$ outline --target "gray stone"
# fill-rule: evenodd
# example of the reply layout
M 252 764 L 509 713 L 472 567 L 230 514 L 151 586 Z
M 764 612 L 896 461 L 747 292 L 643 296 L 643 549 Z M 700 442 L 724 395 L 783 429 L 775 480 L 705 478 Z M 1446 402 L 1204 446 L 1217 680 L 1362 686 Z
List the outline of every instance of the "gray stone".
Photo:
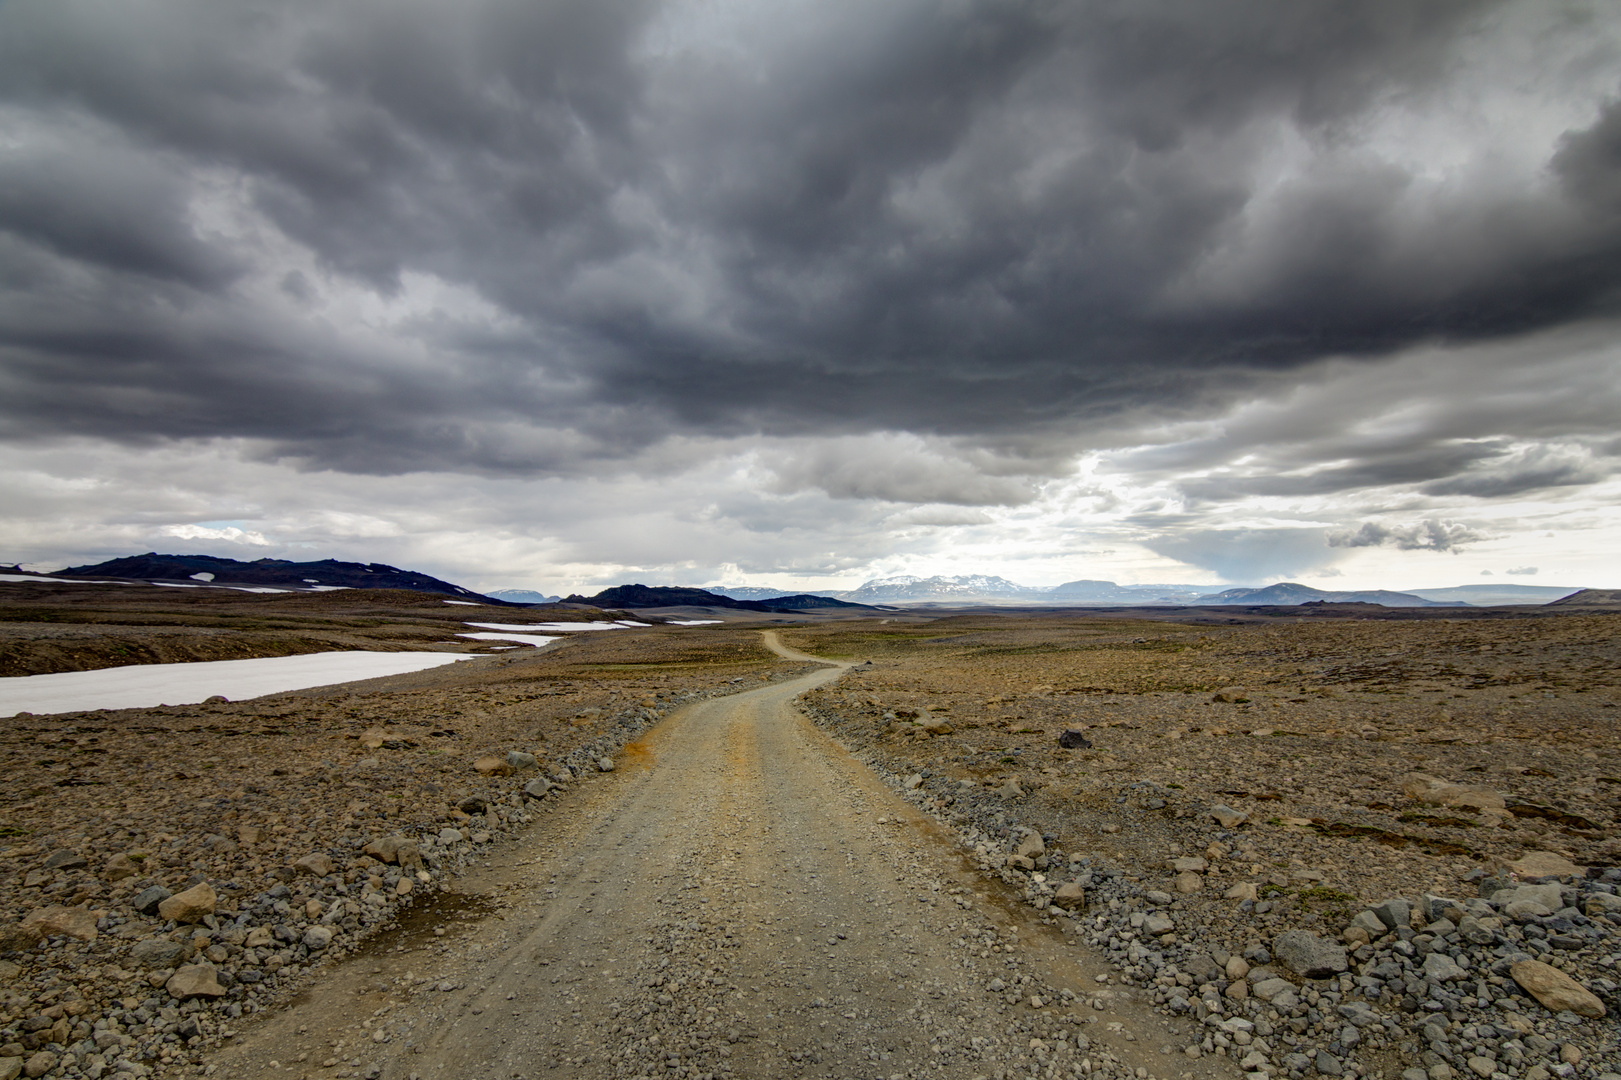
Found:
M 542 776 L 531 780 L 523 786 L 524 795 L 532 799 L 539 799 L 545 796 L 552 787 L 552 783 Z
M 21 1074 L 24 1062 L 22 1057 L 0 1057 L 0 1080 L 16 1080 Z
M 1364 910 L 1356 915 L 1349 925 L 1363 929 L 1373 938 L 1381 937 L 1390 930 L 1385 923 L 1371 910 Z
M 538 761 L 534 754 L 516 750 L 512 750 L 507 753 L 506 758 L 507 763 L 515 769 L 528 769 L 537 767 Z
M 88 866 L 88 860 L 71 849 L 60 849 L 53 853 L 45 859 L 42 865 L 45 869 L 62 870 L 69 870 L 82 869 Z
M 1293 985 L 1284 979 L 1274 976 L 1252 984 L 1252 992 L 1258 997 L 1264 1000 L 1270 1001 L 1279 994 L 1293 992 Z
M 1400 898 L 1392 898 L 1386 900 L 1372 909 L 1388 929 L 1392 930 L 1409 926 L 1411 921 L 1411 906 L 1407 900 Z
M 1541 905 L 1553 911 L 1563 907 L 1562 888 L 1557 883 L 1543 885 L 1522 885 L 1495 891 L 1490 898 L 1494 905 L 1503 906 L 1520 901 L 1530 901 Z
M 1339 945 L 1303 930 L 1290 930 L 1279 935 L 1274 941 L 1272 952 L 1290 971 L 1307 978 L 1325 978 L 1348 970 L 1348 962 L 1345 949 Z
M 1429 1080 L 1427 1072 L 1424 1069 L 1415 1067 L 1404 1070 L 1401 1075 L 1401 1080 Z
M 156 914 L 160 903 L 172 897 L 173 893 L 162 886 L 154 885 L 141 892 L 130 902 L 132 907 L 139 913 L 150 916 Z
M 1333 1076 L 1343 1076 L 1343 1066 L 1339 1059 L 1330 1054 L 1325 1050 L 1319 1050 L 1316 1055 L 1313 1064 L 1319 1074 Z
M 1421 969 L 1425 977 L 1434 981 L 1449 982 L 1466 978 L 1466 972 L 1450 956 L 1440 952 L 1432 952 L 1426 956 Z
M 615 765 L 611 758 L 605 756 L 597 759 L 596 766 L 600 772 L 609 773 L 614 771 Z
M 1224 828 L 1230 829 L 1238 827 L 1248 820 L 1248 815 L 1238 811 L 1224 804 L 1217 804 L 1209 810 L 1210 816 Z
M 163 969 L 177 967 L 191 956 L 191 948 L 185 943 L 172 941 L 166 938 L 149 938 L 139 942 L 129 951 L 129 960 L 148 969 Z
M 913 773 L 905 778 L 903 785 L 906 790 L 916 790 L 922 786 L 924 779 L 920 773 Z
M 305 932 L 302 939 L 305 946 L 312 950 L 323 950 L 331 944 L 334 932 L 329 926 L 316 925 L 308 928 Z

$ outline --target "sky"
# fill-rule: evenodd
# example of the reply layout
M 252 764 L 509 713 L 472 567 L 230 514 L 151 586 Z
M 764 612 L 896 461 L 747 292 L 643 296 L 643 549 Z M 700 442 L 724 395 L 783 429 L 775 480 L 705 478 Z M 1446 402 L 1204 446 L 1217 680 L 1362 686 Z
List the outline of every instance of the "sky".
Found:
M 1414 0 L 1049 0 L 412 2 L 0 0 L 0 560 L 46 570 L 147 551 L 391 562 L 478 589 L 572 591 L 626 582 L 834 589 L 893 574 L 997 574 L 1029 586 L 1079 580 L 1412 588 L 1489 582 L 1621 587 L 1621 8 L 1611 2 Z

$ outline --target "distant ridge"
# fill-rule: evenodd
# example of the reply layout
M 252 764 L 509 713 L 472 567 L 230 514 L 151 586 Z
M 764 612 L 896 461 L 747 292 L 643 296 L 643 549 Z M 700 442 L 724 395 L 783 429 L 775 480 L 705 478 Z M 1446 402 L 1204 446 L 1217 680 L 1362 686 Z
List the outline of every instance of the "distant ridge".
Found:
M 563 602 L 589 604 L 600 607 L 626 608 L 630 609 L 693 606 L 776 613 L 832 609 L 873 610 L 865 605 L 850 603 L 829 597 L 810 594 L 779 595 L 763 601 L 743 600 L 702 589 L 686 587 L 651 587 L 639 584 L 606 588 L 591 598 L 572 594 Z
M 693 606 L 722 608 L 763 612 L 776 612 L 780 609 L 758 602 L 738 600 L 701 589 L 680 587 L 651 587 L 640 584 L 632 584 L 605 589 L 590 597 L 574 594 L 565 598 L 563 602 L 585 604 L 606 608 L 655 608 Z
M 1613 609 L 1621 607 L 1621 590 L 1584 589 L 1544 606 L 1599 608 Z
M 309 592 L 322 588 L 401 589 L 496 603 L 502 602 L 428 575 L 377 563 L 364 564 L 334 560 L 299 562 L 267 558 L 250 562 L 205 555 L 148 554 L 114 559 L 93 565 L 70 567 L 48 576 L 58 577 L 117 578 L 158 582 L 269 586 Z
M 1296 583 L 1286 582 L 1260 588 L 1235 588 L 1201 598 L 1194 602 L 1201 605 L 1290 606 L 1308 603 L 1364 603 L 1377 604 L 1387 607 L 1428 607 L 1461 606 L 1440 601 L 1428 600 L 1413 594 L 1380 590 L 1342 591 L 1325 591 Z
M 557 603 L 561 601 L 561 597 L 553 595 L 549 596 L 532 590 L 510 589 L 491 590 L 487 595 L 510 603 L 534 605 Z

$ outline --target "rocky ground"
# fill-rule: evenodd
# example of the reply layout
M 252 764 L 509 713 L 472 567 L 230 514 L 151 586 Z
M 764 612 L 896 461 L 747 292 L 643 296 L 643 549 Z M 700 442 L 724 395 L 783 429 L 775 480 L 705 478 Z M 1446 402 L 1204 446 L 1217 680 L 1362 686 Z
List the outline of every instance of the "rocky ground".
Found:
M 0 1078 L 262 1071 L 271 1059 L 308 1077 L 432 1075 L 498 1075 L 549 1065 L 574 1075 L 1177 1076 L 1229 1073 L 1533 1080 L 1621 1075 L 1616 1018 L 1621 939 L 1617 828 L 1615 616 L 1457 623 L 1328 621 L 1221 628 L 1094 619 L 981 615 L 905 625 L 875 619 L 796 628 L 782 638 L 805 652 L 859 663 L 827 682 L 807 662 L 772 657 L 747 627 L 620 632 L 369 684 L 241 702 L 0 721 Z M 760 752 L 720 744 L 663 794 L 667 816 L 707 808 L 715 828 L 641 835 L 640 862 L 591 863 L 603 836 L 629 838 L 637 776 L 664 777 L 644 735 L 679 706 L 775 684 L 804 695 L 806 713 L 868 766 L 826 775 L 824 799 L 848 805 L 858 831 L 803 835 L 831 749 L 794 745 L 782 792 L 747 810 L 724 801 L 733 784 L 720 764 Z M 481 1069 L 455 1073 L 459 1025 L 494 1024 L 499 989 L 550 1008 L 544 1039 L 517 1035 Z M 600 882 L 638 879 L 647 920 L 588 920 L 558 939 L 560 898 L 589 913 Z M 308 1013 L 279 1005 L 319 999 L 320 1041 Z M 891 1000 L 860 995 L 879 983 L 905 989 Z
M 788 677 L 796 670 L 762 650 L 754 633 L 715 628 L 700 641 L 675 630 L 623 631 L 391 679 L 236 702 L 0 720 L 0 909 L 9 915 L 0 925 L 0 1077 L 141 1075 L 194 1067 L 240 1023 L 302 986 L 313 969 L 350 955 L 426 897 L 434 898 L 487 851 L 540 814 L 578 778 L 610 767 L 624 746 L 682 702 Z
M 1615 617 L 1602 616 L 1547 622 L 1319 624 L 1214 631 L 1072 620 L 947 620 L 919 629 L 827 627 L 787 635 L 806 650 L 879 658 L 808 700 L 813 715 L 910 798 L 955 828 L 982 868 L 1013 886 L 1077 940 L 1102 949 L 1171 1014 L 1199 1021 L 1180 1053 L 1234 1056 L 1250 1072 L 1395 1075 L 1416 1067 L 1435 1080 L 1466 1070 L 1488 1076 L 1603 1075 L 1621 1072 L 1615 1022 L 1621 946 L 1617 752 Z M 1287 933 L 1307 933 L 1329 961 L 1289 963 L 1276 943 Z M 1058 738 L 1068 729 L 1086 744 L 1065 750 Z M 1565 1000 L 1529 983 L 1564 984 Z

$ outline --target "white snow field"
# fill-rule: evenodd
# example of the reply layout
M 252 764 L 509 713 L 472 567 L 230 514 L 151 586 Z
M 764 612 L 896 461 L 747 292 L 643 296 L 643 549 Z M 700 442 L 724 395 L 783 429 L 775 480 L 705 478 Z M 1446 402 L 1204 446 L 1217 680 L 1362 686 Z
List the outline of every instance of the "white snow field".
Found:
M 475 622 L 466 622 L 465 625 L 491 630 L 510 631 L 542 631 L 550 633 L 597 631 L 622 629 L 628 626 L 646 626 L 650 624 L 623 622 L 602 622 L 561 622 L 514 624 Z
M 559 639 L 555 636 L 532 635 L 512 633 L 479 632 L 477 633 L 458 633 L 456 637 L 484 641 L 513 641 L 532 646 L 539 647 Z
M 475 657 L 455 653 L 342 651 L 293 656 L 204 662 L 139 665 L 85 671 L 0 678 L 0 716 L 10 716 L 19 712 L 54 713 L 198 703 L 218 694 L 234 701 L 270 694 L 413 672 Z

